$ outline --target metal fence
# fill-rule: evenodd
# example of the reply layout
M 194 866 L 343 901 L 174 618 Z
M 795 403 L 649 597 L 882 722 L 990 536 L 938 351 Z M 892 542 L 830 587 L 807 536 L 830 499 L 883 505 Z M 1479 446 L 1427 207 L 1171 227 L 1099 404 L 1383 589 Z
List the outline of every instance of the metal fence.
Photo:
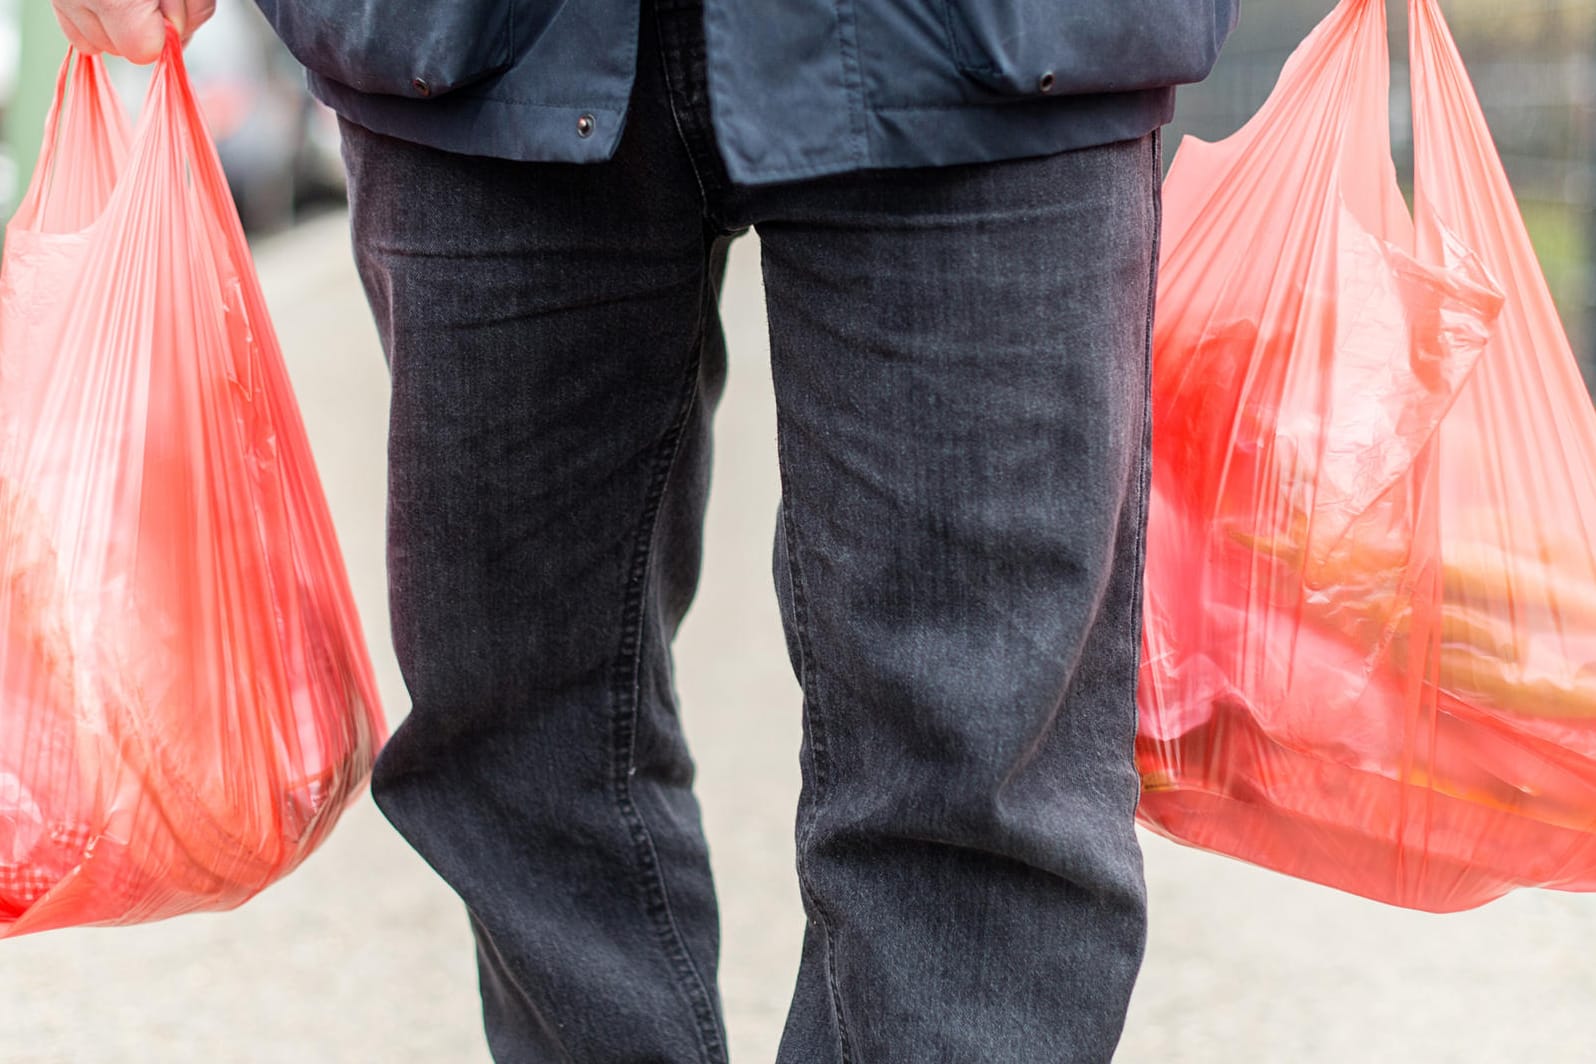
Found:
M 1596 0 L 1443 0 L 1443 5 L 1473 80 L 1588 384 L 1596 384 L 1596 269 L 1591 269 L 1596 240 Z M 1183 133 L 1214 140 L 1236 131 L 1267 97 L 1288 55 L 1333 5 L 1331 0 L 1243 0 L 1241 22 L 1208 83 L 1182 91 L 1170 145 Z M 1400 175 L 1411 174 L 1411 129 L 1407 80 L 1405 4 L 1391 0 L 1392 138 Z

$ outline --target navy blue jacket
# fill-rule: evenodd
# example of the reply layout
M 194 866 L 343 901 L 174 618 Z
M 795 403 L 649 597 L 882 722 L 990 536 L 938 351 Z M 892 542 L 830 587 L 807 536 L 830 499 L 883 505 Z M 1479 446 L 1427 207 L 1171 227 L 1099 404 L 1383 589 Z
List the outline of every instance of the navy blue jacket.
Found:
M 1205 78 L 1235 20 L 1238 0 L 704 0 L 711 108 L 717 139 L 733 179 L 749 185 L 867 168 L 964 163 L 1039 154 L 1142 136 L 1172 117 L 1173 86 Z M 589 161 L 609 158 L 619 141 L 635 66 L 641 0 L 257 0 L 287 45 L 309 71 L 314 94 L 346 117 L 375 131 L 463 153 L 540 161 Z

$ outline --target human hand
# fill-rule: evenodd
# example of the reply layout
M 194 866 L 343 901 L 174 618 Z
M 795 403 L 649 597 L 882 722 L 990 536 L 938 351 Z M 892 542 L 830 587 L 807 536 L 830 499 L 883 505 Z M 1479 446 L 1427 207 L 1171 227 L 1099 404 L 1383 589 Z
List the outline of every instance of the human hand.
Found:
M 104 52 L 122 56 L 136 63 L 151 63 L 160 56 L 165 40 L 165 20 L 173 24 L 184 41 L 214 13 L 215 0 L 53 0 L 55 14 L 70 43 L 81 52 L 92 54 Z

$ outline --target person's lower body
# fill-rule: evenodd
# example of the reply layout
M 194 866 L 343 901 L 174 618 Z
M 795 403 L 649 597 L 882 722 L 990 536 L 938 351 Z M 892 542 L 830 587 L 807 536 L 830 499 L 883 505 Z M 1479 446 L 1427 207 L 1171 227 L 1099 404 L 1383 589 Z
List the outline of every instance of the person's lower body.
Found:
M 465 901 L 476 936 L 488 1043 L 499 1062 L 725 1062 L 717 983 L 718 915 L 672 683 L 671 640 L 695 592 L 710 464 L 711 422 L 726 367 L 716 299 L 730 239 L 749 225 L 760 232 L 778 407 L 782 486 L 774 575 L 805 712 L 796 854 L 809 925 L 780 1064 L 1107 1061 L 1118 1039 L 1146 937 L 1133 747 L 1147 461 L 1148 359 L 1158 208 L 1157 137 L 1039 158 L 954 168 L 871 172 L 756 189 L 728 185 L 709 134 L 697 6 L 678 3 L 646 13 L 638 85 L 617 158 L 597 166 L 516 163 L 451 155 L 344 126 L 357 257 L 392 370 L 389 554 L 394 639 L 414 707 L 379 759 L 372 790 L 385 814 Z

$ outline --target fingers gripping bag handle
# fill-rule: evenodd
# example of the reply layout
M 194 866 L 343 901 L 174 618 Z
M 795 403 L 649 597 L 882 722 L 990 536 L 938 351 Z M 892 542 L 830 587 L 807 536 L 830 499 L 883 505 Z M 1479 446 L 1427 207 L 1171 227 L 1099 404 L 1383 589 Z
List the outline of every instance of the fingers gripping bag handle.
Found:
M 0 398 L 0 894 L 0 937 L 72 925 L 128 923 L 241 904 L 314 851 L 363 786 L 385 729 L 360 624 L 303 426 L 219 162 L 194 102 L 176 33 L 170 32 L 136 128 L 128 139 L 96 59 L 64 65 L 45 151 L 27 203 L 10 225 L 0 290 L 0 379 L 28 381 L 23 399 L 9 387 Z M 95 177 L 59 184 L 59 175 L 78 173 L 79 152 Z M 42 292 L 72 313 L 40 314 Z

